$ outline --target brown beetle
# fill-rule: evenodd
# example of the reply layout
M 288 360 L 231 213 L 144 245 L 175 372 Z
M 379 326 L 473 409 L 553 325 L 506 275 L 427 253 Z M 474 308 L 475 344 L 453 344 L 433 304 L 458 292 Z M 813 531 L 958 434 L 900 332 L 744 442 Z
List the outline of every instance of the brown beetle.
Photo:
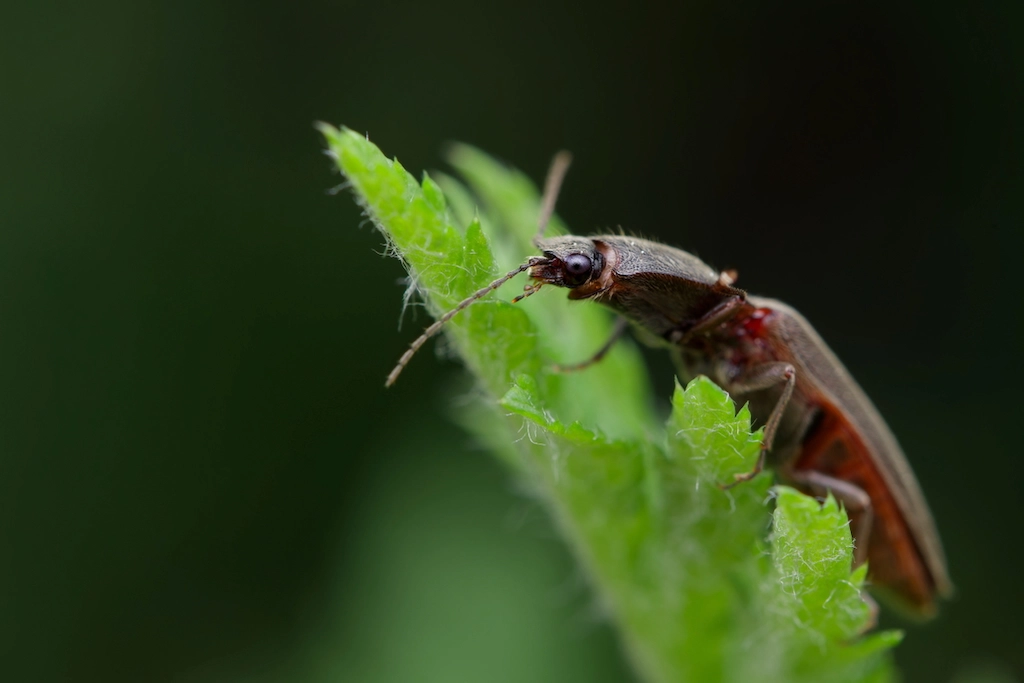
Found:
M 768 459 L 781 478 L 815 497 L 830 491 L 847 508 L 855 541 L 855 566 L 867 560 L 871 584 L 918 617 L 934 615 L 936 597 L 951 593 L 942 547 L 925 499 L 894 436 L 868 398 L 813 328 L 797 311 L 779 301 L 751 296 L 734 287 L 735 272 L 720 273 L 684 251 L 639 238 L 618 235 L 541 237 L 554 206 L 554 198 L 568 164 L 568 155 L 557 156 L 547 183 L 536 244 L 542 253 L 477 292 L 429 327 L 404 355 L 387 381 L 390 386 L 415 351 L 454 314 L 526 269 L 533 281 L 516 301 L 549 284 L 569 288 L 569 299 L 588 299 L 606 305 L 632 324 L 644 341 L 670 347 L 685 381 L 704 373 L 729 393 L 737 403 L 748 402 L 753 419 L 765 427 L 761 453 L 754 471 L 736 475 L 736 483 L 755 477 Z M 580 369 L 603 356 L 626 327 L 622 323 L 593 359 L 574 367 Z

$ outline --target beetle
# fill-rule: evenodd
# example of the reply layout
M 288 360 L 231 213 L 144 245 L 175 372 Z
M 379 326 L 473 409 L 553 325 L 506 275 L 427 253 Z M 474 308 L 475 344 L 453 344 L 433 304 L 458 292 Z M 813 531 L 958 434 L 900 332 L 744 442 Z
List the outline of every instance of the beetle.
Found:
M 925 498 L 897 441 L 876 408 L 832 351 L 802 315 L 781 301 L 750 295 L 735 286 L 736 271 L 719 272 L 687 252 L 649 240 L 623 235 L 542 237 L 570 158 L 563 152 L 555 157 L 546 185 L 535 244 L 541 253 L 478 291 L 436 321 L 410 347 L 387 379 L 389 387 L 422 344 L 462 309 L 526 270 L 532 280 L 515 302 L 549 285 L 567 288 L 569 299 L 594 301 L 609 308 L 634 327 L 642 341 L 670 348 L 683 381 L 703 373 L 729 393 L 738 406 L 747 401 L 753 419 L 764 426 L 761 451 L 753 471 L 738 474 L 724 489 L 755 477 L 769 463 L 781 479 L 810 495 L 823 496 L 829 492 L 847 508 L 855 541 L 854 567 L 868 561 L 871 585 L 915 617 L 934 616 L 937 598 L 948 596 L 952 590 L 941 543 Z M 618 323 L 613 334 L 592 359 L 566 369 L 580 369 L 600 359 L 627 327 Z

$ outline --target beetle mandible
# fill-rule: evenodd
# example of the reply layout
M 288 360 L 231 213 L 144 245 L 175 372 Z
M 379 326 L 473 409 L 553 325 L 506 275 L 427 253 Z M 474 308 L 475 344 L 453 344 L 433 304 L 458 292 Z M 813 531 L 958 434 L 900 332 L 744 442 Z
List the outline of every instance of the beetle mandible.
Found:
M 526 270 L 532 279 L 515 302 L 550 284 L 569 289 L 569 299 L 595 301 L 614 310 L 620 317 L 612 336 L 591 359 L 567 369 L 581 369 L 603 357 L 630 322 L 643 341 L 669 347 L 684 381 L 703 373 L 729 393 L 738 406 L 747 401 L 753 419 L 764 426 L 762 449 L 753 471 L 739 474 L 726 487 L 754 478 L 768 461 L 782 480 L 813 496 L 823 496 L 829 492 L 847 508 L 855 541 L 854 567 L 868 560 L 871 585 L 918 616 L 934 615 L 936 598 L 952 592 L 942 546 L 922 491 L 896 439 L 868 397 L 804 317 L 781 301 L 750 295 L 735 286 L 735 271 L 718 272 L 687 252 L 652 241 L 620 235 L 542 237 L 571 157 L 563 151 L 555 157 L 546 183 L 535 244 L 542 253 L 479 290 L 432 324 L 409 348 L 386 380 L 389 387 L 417 350 L 455 314 Z

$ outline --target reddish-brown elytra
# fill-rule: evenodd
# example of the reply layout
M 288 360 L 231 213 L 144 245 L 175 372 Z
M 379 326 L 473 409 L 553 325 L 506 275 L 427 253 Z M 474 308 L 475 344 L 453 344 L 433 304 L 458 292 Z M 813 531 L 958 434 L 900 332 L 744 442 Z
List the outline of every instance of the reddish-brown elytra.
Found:
M 670 347 L 684 381 L 703 373 L 728 392 L 739 405 L 747 401 L 754 421 L 764 425 L 762 452 L 753 471 L 740 474 L 728 486 L 756 477 L 768 459 L 781 479 L 810 494 L 823 497 L 828 491 L 847 508 L 855 541 L 855 566 L 868 560 L 871 585 L 916 616 L 934 615 L 936 598 L 951 593 L 942 547 L 925 499 L 897 441 L 869 399 L 809 323 L 796 310 L 776 300 L 752 296 L 734 287 L 736 271 L 718 272 L 684 251 L 643 239 L 619 235 L 542 237 L 570 157 L 564 153 L 557 156 L 548 177 L 536 245 L 544 256 L 534 257 L 469 297 L 427 329 L 400 360 L 386 382 L 390 386 L 418 348 L 456 313 L 525 270 L 533 279 L 518 300 L 549 284 L 567 288 L 571 299 L 590 299 L 609 307 L 634 326 L 643 341 Z M 570 369 L 581 369 L 603 356 L 627 326 L 621 324 L 593 358 Z

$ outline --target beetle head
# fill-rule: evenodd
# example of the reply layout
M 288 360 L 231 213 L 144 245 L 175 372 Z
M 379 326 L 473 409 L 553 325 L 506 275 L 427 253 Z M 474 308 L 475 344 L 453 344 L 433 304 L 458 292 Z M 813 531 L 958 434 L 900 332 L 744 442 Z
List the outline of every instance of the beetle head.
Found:
M 536 261 L 530 270 L 530 275 L 539 284 L 550 284 L 571 289 L 579 287 L 600 277 L 605 264 L 605 259 L 593 240 L 574 236 L 562 236 L 553 238 L 537 240 L 537 245 L 544 255 L 544 259 Z

